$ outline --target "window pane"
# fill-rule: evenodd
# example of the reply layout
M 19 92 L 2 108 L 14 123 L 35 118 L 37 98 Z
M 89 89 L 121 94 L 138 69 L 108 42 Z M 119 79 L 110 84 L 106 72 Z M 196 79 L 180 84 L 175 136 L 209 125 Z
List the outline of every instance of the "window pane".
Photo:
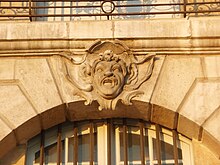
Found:
M 165 142 L 163 141 L 161 141 L 161 152 L 162 160 L 170 160 L 174 159 L 174 152 L 173 145 Z M 182 151 L 179 147 L 178 150 L 178 159 L 182 159 Z
M 182 149 L 178 148 L 178 158 L 181 159 L 182 159 Z
M 65 143 L 63 139 L 62 141 L 62 149 L 61 150 L 62 156 L 61 160 L 62 158 L 62 165 L 65 165 Z
M 73 149 L 74 141 L 74 137 L 70 138 L 68 140 L 68 162 L 73 162 Z
M 152 138 L 153 146 L 153 159 L 156 160 L 157 160 L 157 153 L 156 140 L 155 138 Z
M 165 160 L 174 159 L 173 145 L 170 144 L 163 141 L 161 141 L 161 152 L 162 160 Z
M 35 164 L 39 164 L 40 162 L 40 151 L 39 151 L 35 153 L 35 162 L 34 160 Z
M 148 136 L 145 136 L 145 140 L 144 138 L 145 142 L 144 140 L 145 148 L 144 146 L 145 154 L 145 160 L 148 164 L 150 160 L 149 155 L 149 143 Z
M 88 162 L 90 160 L 89 156 L 90 142 L 90 138 L 89 134 L 84 134 L 86 135 L 79 135 L 78 138 L 78 161 L 81 162 Z
M 97 132 L 98 131 L 94 132 L 94 152 L 93 150 L 94 154 L 94 162 L 97 162 L 98 160 L 98 152 L 97 139 Z
M 73 164 L 74 160 L 74 152 L 77 152 L 78 158 L 78 165 L 86 165 L 90 164 L 91 139 L 90 134 L 90 130 L 93 126 L 88 122 L 78 122 L 77 125 L 77 137 L 78 149 L 74 151 L 74 131 L 72 122 L 69 126 L 62 126 L 62 139 L 62 148 L 61 152 L 62 164 Z M 133 120 L 129 120 L 127 123 L 127 132 L 126 136 L 128 157 L 128 165 L 137 165 L 141 164 L 141 159 L 140 132 L 140 128 L 137 123 L 133 122 Z M 101 122 L 93 122 L 94 128 L 94 147 L 93 151 L 94 159 L 94 164 L 97 165 L 97 164 L 102 165 L 107 164 L 108 153 L 107 146 L 107 126 Z M 118 120 L 114 120 L 113 125 L 111 131 L 111 154 L 112 164 L 120 165 L 124 164 L 124 146 L 123 129 L 122 120 L 116 119 Z M 157 159 L 156 134 L 154 127 L 143 127 L 144 137 L 144 156 L 146 165 L 157 165 L 158 163 Z M 45 132 L 44 141 L 44 164 L 47 165 L 57 164 L 57 155 L 58 157 L 57 148 L 57 130 L 55 126 L 55 129 L 50 129 Z M 161 152 L 162 165 L 174 165 L 174 156 L 172 132 L 169 135 L 169 132 L 161 132 L 161 140 L 160 142 L 161 146 L 160 154 Z M 27 160 L 27 165 L 40 165 L 40 135 L 37 139 L 37 141 L 33 139 L 28 142 L 28 147 L 27 154 L 31 156 Z M 188 165 L 191 163 L 187 159 L 190 155 L 190 145 L 177 139 L 179 165 L 183 165 L 183 162 Z M 186 155 L 186 151 L 187 152 L 189 156 Z
M 140 153 L 140 135 L 139 128 L 133 127 L 129 127 L 128 130 L 129 130 L 128 135 L 128 161 L 130 162 L 135 161 L 139 161 L 141 160 Z
M 78 135 L 78 162 L 80 163 L 85 162 L 89 162 L 90 160 L 90 134 L 85 134 L 81 135 Z M 94 161 L 97 162 L 97 132 L 94 132 L 94 151 L 93 149 L 94 155 Z
M 119 135 L 120 145 L 120 161 L 124 161 L 124 149 L 123 142 L 124 144 L 123 139 L 123 133 L 121 128 L 120 131 Z
M 54 145 L 51 145 L 45 148 L 45 164 L 54 163 L 56 163 L 57 159 L 56 156 L 57 158 L 57 144 L 52 144 Z

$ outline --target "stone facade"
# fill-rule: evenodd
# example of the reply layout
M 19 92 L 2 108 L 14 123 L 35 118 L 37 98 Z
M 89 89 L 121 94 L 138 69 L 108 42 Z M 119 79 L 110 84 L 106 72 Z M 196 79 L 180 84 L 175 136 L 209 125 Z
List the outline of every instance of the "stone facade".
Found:
M 171 129 L 175 129 L 192 140 L 194 153 L 195 165 L 207 165 L 220 164 L 220 124 L 220 38 L 219 17 L 206 18 L 201 18 L 148 20 L 98 21 L 54 22 L 0 22 L 0 123 L 1 127 L 0 136 L 0 158 L 2 165 L 13 164 L 24 164 L 25 158 L 25 147 L 27 140 L 40 133 L 41 129 L 46 129 L 68 120 L 73 121 L 87 119 L 96 119 L 114 117 L 138 118 L 154 122 Z M 127 46 L 130 51 L 139 58 L 145 58 L 149 54 L 157 54 L 154 58 L 154 66 L 149 78 L 138 88 L 143 94 L 135 96 L 132 101 L 132 105 L 124 105 L 119 101 L 115 106 L 115 110 L 98 110 L 98 106 L 102 103 L 96 99 L 88 106 L 84 105 L 85 99 L 79 96 L 79 89 L 67 79 L 65 69 L 65 59 L 81 59 L 86 53 L 90 47 L 98 38 L 102 42 L 114 42 L 118 40 Z M 150 65 L 142 64 L 139 71 L 141 73 Z

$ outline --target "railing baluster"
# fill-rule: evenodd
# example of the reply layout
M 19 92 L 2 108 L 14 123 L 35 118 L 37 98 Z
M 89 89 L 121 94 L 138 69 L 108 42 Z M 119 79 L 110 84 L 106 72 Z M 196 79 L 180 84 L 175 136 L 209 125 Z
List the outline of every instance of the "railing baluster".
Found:
M 184 19 L 186 16 L 187 12 L 186 8 L 187 10 L 186 6 L 187 8 L 187 0 L 183 0 L 184 4 L 183 8 L 184 12 Z
M 29 0 L 29 19 L 32 23 L 32 0 Z

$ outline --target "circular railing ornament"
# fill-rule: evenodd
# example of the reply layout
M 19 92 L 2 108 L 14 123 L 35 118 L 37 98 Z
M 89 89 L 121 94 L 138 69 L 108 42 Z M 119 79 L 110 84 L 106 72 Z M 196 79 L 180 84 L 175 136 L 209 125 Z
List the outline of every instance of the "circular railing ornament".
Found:
M 106 0 L 102 2 L 101 7 L 102 11 L 107 14 L 111 14 L 115 9 L 115 5 L 114 2 L 113 2 L 110 0 Z

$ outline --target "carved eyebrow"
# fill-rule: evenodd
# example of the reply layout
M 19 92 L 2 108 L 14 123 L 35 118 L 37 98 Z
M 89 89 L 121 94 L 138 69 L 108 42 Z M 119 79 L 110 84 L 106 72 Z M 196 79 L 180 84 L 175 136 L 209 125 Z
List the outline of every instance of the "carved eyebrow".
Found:
M 122 66 L 117 63 L 115 64 L 110 68 L 122 68 L 120 67 Z
M 95 68 L 95 69 L 98 68 L 103 67 L 105 66 L 101 63 L 98 63 Z

